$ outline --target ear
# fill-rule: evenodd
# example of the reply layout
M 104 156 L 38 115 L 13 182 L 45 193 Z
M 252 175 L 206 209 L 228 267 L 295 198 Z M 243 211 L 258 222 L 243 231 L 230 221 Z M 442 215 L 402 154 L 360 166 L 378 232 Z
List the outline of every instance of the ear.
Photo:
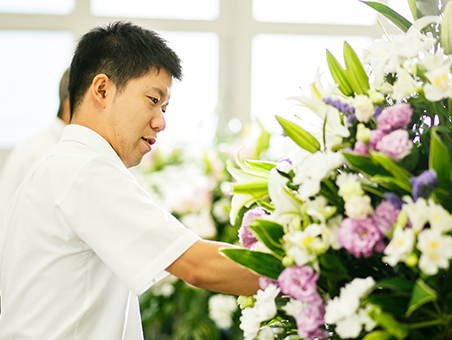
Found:
M 94 77 L 90 88 L 92 97 L 96 103 L 104 109 L 107 105 L 107 99 L 112 98 L 114 85 L 109 78 L 109 77 L 104 74 L 99 74 Z

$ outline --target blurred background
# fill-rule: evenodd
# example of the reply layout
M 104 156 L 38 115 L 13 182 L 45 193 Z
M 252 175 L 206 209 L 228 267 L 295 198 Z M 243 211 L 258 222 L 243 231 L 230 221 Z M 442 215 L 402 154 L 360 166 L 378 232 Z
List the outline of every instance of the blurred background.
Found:
M 196 150 L 211 144 L 216 137 L 226 140 L 246 129 L 252 132 L 258 119 L 270 133 L 279 132 L 274 115 L 291 116 L 294 109 L 286 98 L 308 89 L 319 66 L 321 72 L 326 70 L 326 47 L 341 61 L 343 42 L 347 41 L 358 54 L 373 40 L 383 35 L 378 25 L 376 12 L 356 0 L 325 0 L 321 1 L 299 0 L 167 0 L 163 1 L 149 0 L 0 0 L 0 171 L 10 150 L 22 141 L 51 124 L 58 108 L 58 81 L 69 64 L 78 38 L 95 25 L 121 19 L 128 20 L 160 33 L 183 60 L 185 79 L 174 86 L 171 104 L 167 113 L 167 131 L 159 137 L 158 147 L 171 149 L 182 146 Z M 406 0 L 389 0 L 388 4 L 411 21 Z M 390 32 L 394 27 L 383 18 L 384 27 Z

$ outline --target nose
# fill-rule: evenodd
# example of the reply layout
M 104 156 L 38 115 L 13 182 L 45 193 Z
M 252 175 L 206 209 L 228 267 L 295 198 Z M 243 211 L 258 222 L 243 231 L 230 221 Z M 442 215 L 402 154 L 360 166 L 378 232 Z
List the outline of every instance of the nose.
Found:
M 159 132 L 164 130 L 166 126 L 165 118 L 164 117 L 163 112 L 160 111 L 158 115 L 157 116 L 152 118 L 150 122 L 150 126 L 154 131 Z

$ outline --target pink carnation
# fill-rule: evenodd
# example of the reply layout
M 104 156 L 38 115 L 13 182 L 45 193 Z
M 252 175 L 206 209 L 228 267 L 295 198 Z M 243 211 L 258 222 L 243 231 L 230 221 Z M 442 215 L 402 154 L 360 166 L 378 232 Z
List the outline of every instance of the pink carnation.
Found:
M 316 284 L 319 274 L 314 271 L 312 267 L 306 266 L 291 266 L 284 269 L 279 276 L 278 280 L 282 293 L 290 296 L 300 301 L 318 304 L 320 297 L 317 291 L 317 286 Z
M 264 290 L 270 285 L 272 285 L 279 286 L 278 282 L 275 281 L 263 276 L 262 276 L 260 277 L 259 277 L 258 281 L 260 289 Z
M 352 254 L 357 258 L 362 257 L 368 258 L 372 253 L 375 247 L 382 237 L 378 228 L 372 218 L 368 218 L 361 220 L 357 220 L 349 218 L 344 218 L 339 229 L 338 238 L 339 243 L 350 253 Z
M 383 235 L 386 235 L 388 231 L 392 230 L 392 224 L 396 222 L 400 209 L 395 208 L 392 204 L 387 201 L 383 200 L 376 208 L 372 217 L 375 222 L 377 227 Z
M 357 154 L 360 155 L 369 155 L 366 144 L 364 142 L 360 141 L 356 141 L 354 147 L 353 151 Z
M 378 143 L 385 135 L 386 137 L 386 133 L 381 130 L 371 130 L 370 138 L 369 143 L 369 149 L 373 151 L 375 151 Z
M 264 209 L 260 207 L 249 210 L 245 213 L 242 220 L 241 226 L 238 231 L 239 243 L 244 247 L 253 251 L 258 241 L 256 237 L 249 228 L 249 225 L 253 222 L 253 218 L 260 217 L 267 215 Z
M 388 156 L 395 161 L 399 161 L 406 157 L 410 153 L 413 146 L 413 142 L 409 138 L 409 133 L 405 130 L 400 129 L 390 133 L 385 136 L 378 142 L 376 146 L 376 150 Z
M 399 129 L 406 129 L 411 120 L 412 115 L 413 111 L 412 107 L 408 104 L 400 104 L 391 106 L 383 110 L 377 119 L 377 129 L 382 131 L 387 132 L 393 131 Z
M 323 305 L 320 307 L 311 305 L 307 305 L 295 318 L 297 326 L 297 332 L 300 337 L 304 339 L 324 338 L 327 339 L 329 334 L 325 331 L 320 328 L 325 324 L 324 319 L 324 315 L 325 313 Z

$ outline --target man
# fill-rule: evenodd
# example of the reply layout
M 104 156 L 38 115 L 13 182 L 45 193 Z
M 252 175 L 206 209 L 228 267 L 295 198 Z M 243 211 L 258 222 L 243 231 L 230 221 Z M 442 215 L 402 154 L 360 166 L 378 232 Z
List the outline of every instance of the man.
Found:
M 71 65 L 69 88 L 71 123 L 65 129 L 60 141 L 46 158 L 39 163 L 25 179 L 8 207 L 1 236 L 0 283 L 2 298 L 2 315 L 0 319 L 0 336 L 1 340 L 24 339 L 68 340 L 83 339 L 142 339 L 141 322 L 137 297 L 165 274 L 170 273 L 197 287 L 230 294 L 253 294 L 258 288 L 258 277 L 218 254 L 218 248 L 230 245 L 202 240 L 183 226 L 172 216 L 155 205 L 148 193 L 140 187 L 127 169 L 138 164 L 155 142 L 157 134 L 165 128 L 164 113 L 169 102 L 173 78 L 181 79 L 180 59 L 157 34 L 129 23 L 117 22 L 104 27 L 96 28 L 84 35 L 77 46 Z
M 49 128 L 33 136 L 15 148 L 8 157 L 0 177 L 0 226 L 4 210 L 15 191 L 25 177 L 27 173 L 37 161 L 47 153 L 59 140 L 65 126 L 69 123 L 70 115 L 68 90 L 69 72 L 68 68 L 62 75 L 59 85 L 59 106 L 56 118 Z

